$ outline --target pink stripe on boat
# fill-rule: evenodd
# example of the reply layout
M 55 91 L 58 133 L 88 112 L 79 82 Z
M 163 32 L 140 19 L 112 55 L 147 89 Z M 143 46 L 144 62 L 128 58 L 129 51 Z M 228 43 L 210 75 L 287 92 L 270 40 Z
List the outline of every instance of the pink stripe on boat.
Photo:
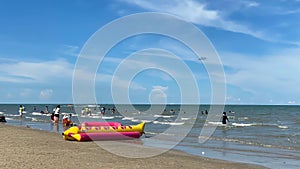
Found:
M 90 141 L 95 140 L 93 141 L 102 140 L 112 140 L 129 139 L 138 138 L 142 135 L 138 132 L 103 132 L 99 133 L 78 133 L 81 135 L 81 139 L 78 141 Z
M 122 124 L 117 122 L 85 122 L 81 123 L 82 127 L 83 125 L 86 126 L 98 126 L 96 127 L 101 126 L 116 126 L 114 127 L 122 126 Z

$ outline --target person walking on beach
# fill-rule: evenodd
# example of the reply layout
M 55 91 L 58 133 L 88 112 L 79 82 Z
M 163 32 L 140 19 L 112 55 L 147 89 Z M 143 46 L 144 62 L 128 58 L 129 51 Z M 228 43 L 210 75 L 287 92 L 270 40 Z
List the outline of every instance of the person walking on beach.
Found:
M 58 123 L 59 119 L 60 109 L 60 105 L 57 105 L 54 111 L 54 115 L 53 119 L 55 123 Z
M 230 122 L 229 121 L 229 120 L 226 114 L 226 112 L 223 112 L 222 123 L 222 124 L 226 125 L 226 121 Z
M 19 115 L 22 119 L 23 111 L 24 109 L 22 105 L 20 105 L 19 108 Z

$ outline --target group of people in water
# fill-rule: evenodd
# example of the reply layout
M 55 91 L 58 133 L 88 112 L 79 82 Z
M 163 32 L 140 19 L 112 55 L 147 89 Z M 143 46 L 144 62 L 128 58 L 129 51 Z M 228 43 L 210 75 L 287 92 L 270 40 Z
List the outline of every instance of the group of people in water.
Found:
M 42 110 L 38 113 L 44 114 L 51 114 L 50 118 L 53 123 L 59 123 L 60 115 L 61 106 L 59 105 L 57 105 L 53 110 L 53 111 L 54 112 L 50 113 L 49 108 L 48 106 L 45 106 L 45 111 Z M 63 119 L 62 117 L 62 122 L 64 126 L 69 126 L 73 124 L 71 120 L 72 115 L 71 113 L 69 114 L 64 114 Z M 82 115 L 92 115 L 92 111 L 90 107 L 86 106 L 86 107 L 82 109 Z M 25 110 L 25 107 L 22 105 L 20 105 L 19 108 L 19 114 L 20 118 L 22 118 Z M 100 109 L 101 114 L 104 115 L 106 112 L 106 107 L 102 106 Z M 116 111 L 115 107 L 107 109 L 113 114 L 117 112 Z M 36 106 L 34 106 L 33 110 L 36 111 Z M 95 105 L 95 111 L 97 107 Z M 69 108 L 70 106 L 68 105 L 67 107 Z
M 223 125 L 226 125 L 228 121 L 229 122 L 230 122 L 227 116 L 226 112 L 223 112 L 223 114 L 221 120 Z M 208 110 L 207 110 L 203 111 L 201 111 L 202 116 L 203 114 L 204 116 L 204 111 L 205 113 L 207 116 L 208 114 Z M 229 111 L 229 113 L 235 113 L 233 111 Z
M 61 106 L 59 105 L 57 105 L 53 110 L 52 114 L 51 115 L 51 120 L 53 123 L 57 123 L 59 122 Z M 69 114 L 65 114 L 63 117 L 62 122 L 64 126 L 69 126 L 73 124 L 71 120 L 72 115 L 71 113 Z M 223 125 L 226 125 L 229 120 L 225 111 L 223 114 L 221 120 Z M 91 115 L 91 110 L 88 106 L 82 109 L 82 115 L 86 114 Z M 23 105 L 20 105 L 19 108 L 19 116 L 22 118 L 25 108 Z M 50 114 L 48 106 L 45 106 L 45 111 L 40 111 L 40 113 L 45 114 Z M 106 109 L 104 106 L 100 108 L 100 111 L 103 116 L 104 115 L 106 111 Z M 115 113 L 115 109 L 114 107 L 108 110 L 112 112 L 110 113 Z M 207 116 L 208 112 L 206 109 L 205 111 L 201 111 L 202 116 L 205 113 Z M 172 109 L 171 108 L 170 113 L 175 114 L 175 111 Z M 229 113 L 233 113 L 235 112 L 229 111 Z M 36 110 L 36 107 L 34 107 L 34 110 Z M 164 112 L 166 111 L 165 109 Z
M 84 107 L 86 108 L 82 108 L 81 113 L 81 115 L 90 115 L 91 117 L 92 113 L 92 109 L 88 106 Z M 103 115 L 107 114 L 106 113 L 106 107 L 104 106 L 103 105 L 100 109 L 100 113 Z M 110 108 L 108 108 L 108 111 L 112 114 L 116 113 L 116 108 L 114 107 Z M 95 105 L 94 110 L 97 110 L 97 108 Z
M 59 105 L 58 105 L 53 109 L 53 113 L 52 111 L 50 118 L 53 123 L 57 123 L 59 122 L 61 106 Z M 62 121 L 63 125 L 65 126 L 69 126 L 73 124 L 71 120 L 71 118 L 72 114 L 70 113 L 69 115 L 67 114 L 64 115 Z M 19 108 L 19 114 L 20 118 L 22 118 L 25 110 L 25 107 L 22 105 L 20 105 Z M 49 107 L 47 106 L 45 106 L 45 111 L 40 111 L 41 114 L 50 114 L 49 109 Z M 36 107 L 34 107 L 34 110 L 36 110 Z

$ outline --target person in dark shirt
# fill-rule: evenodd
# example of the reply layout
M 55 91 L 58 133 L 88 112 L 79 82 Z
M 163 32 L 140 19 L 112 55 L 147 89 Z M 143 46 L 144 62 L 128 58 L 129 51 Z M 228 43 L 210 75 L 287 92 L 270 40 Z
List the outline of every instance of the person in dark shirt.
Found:
M 222 123 L 222 124 L 226 124 L 226 121 L 230 122 L 229 121 L 229 120 L 226 114 L 226 112 L 223 112 Z

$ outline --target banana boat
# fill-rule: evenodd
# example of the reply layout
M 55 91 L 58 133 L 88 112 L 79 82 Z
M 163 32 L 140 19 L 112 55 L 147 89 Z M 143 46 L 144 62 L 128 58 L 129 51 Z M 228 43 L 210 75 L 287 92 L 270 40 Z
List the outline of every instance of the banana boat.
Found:
M 144 132 L 144 128 L 145 124 L 144 122 L 137 125 L 132 126 L 128 125 L 129 126 L 124 126 L 119 123 L 115 122 L 85 122 L 78 126 L 74 126 L 69 128 L 69 129 L 62 133 L 63 136 L 65 140 L 89 141 L 108 140 L 115 140 L 126 139 L 139 138 Z

